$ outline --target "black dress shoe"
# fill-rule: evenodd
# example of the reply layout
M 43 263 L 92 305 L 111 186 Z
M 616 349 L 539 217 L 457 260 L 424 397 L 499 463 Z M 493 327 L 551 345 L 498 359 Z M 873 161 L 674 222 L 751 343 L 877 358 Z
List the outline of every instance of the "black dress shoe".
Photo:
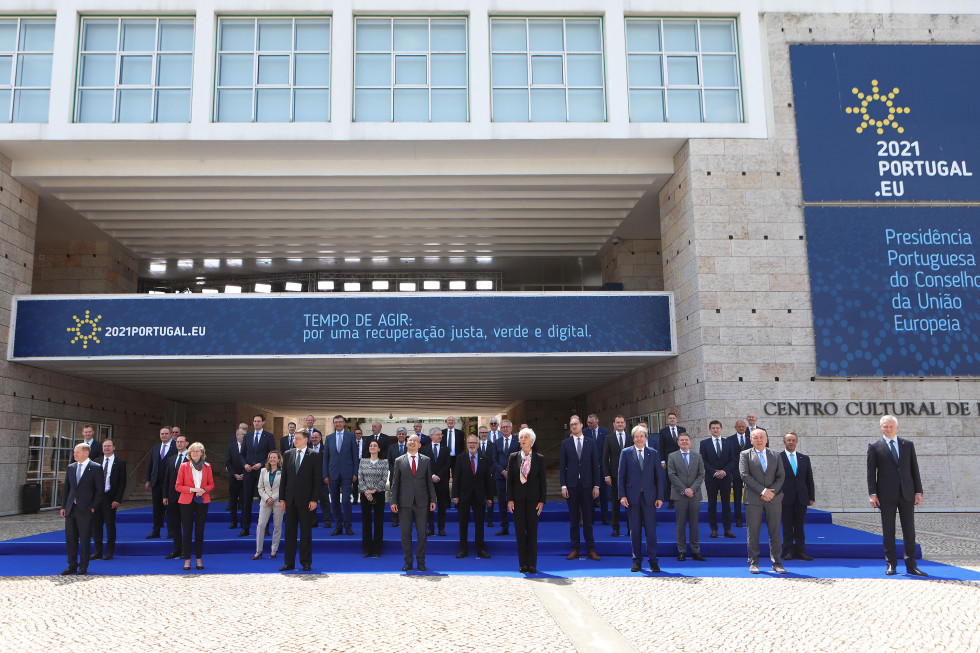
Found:
M 699 553 L 692 554 L 692 558 L 697 561 L 706 561 L 705 557 Z
M 796 556 L 796 557 L 801 560 L 806 561 L 812 561 L 813 557 L 805 553 L 801 553 Z
M 909 575 L 923 577 L 928 577 L 927 573 L 916 567 L 908 568 L 907 567 L 906 574 Z
M 367 558 L 371 556 L 371 553 L 369 552 L 363 552 L 362 557 Z
M 318 523 L 315 522 L 311 524 L 311 528 L 318 528 Z
M 619 537 L 620 535 L 620 533 L 618 529 L 613 529 L 611 535 L 613 537 Z
M 446 534 L 445 530 L 442 530 L 442 529 L 438 531 L 438 535 L 441 536 L 446 536 Z
M 782 558 L 785 560 L 792 560 L 794 559 L 794 555 L 790 552 L 783 555 Z
M 519 573 L 525 574 L 528 573 L 528 568 L 525 566 L 520 566 L 519 569 Z
M 885 574 L 888 575 L 896 575 L 897 571 L 895 565 L 887 564 Z
M 229 529 L 232 530 L 238 528 L 238 524 L 234 522 L 233 522 L 229 525 Z
M 536 574 L 538 573 L 535 567 L 530 567 L 527 569 L 527 573 L 530 574 Z
M 640 563 L 633 563 L 632 567 L 631 568 L 631 572 L 640 572 L 642 568 Z
M 312 565 L 310 564 L 304 564 L 306 565 L 302 565 L 302 570 L 306 572 L 307 572 L 311 571 L 312 567 Z
M 337 527 L 331 532 L 331 536 L 336 536 L 340 535 L 344 532 L 343 531 L 342 527 Z
M 456 557 L 458 559 L 462 559 L 467 557 L 468 555 L 468 551 L 466 550 L 461 550 L 457 552 Z
M 107 561 L 112 559 L 113 558 L 113 554 L 112 553 L 108 553 L 104 555 L 103 555 L 102 559 Z
M 609 519 L 608 518 L 606 519 L 602 519 L 602 524 L 605 525 L 610 525 L 611 523 Z
M 654 562 L 650 562 L 650 570 L 651 572 L 660 573 L 661 571 L 660 567 L 659 567 L 658 563 Z
M 175 559 L 181 557 L 181 552 L 179 551 L 173 551 L 171 552 L 165 556 L 165 559 Z
M 77 572 L 76 571 L 77 575 L 87 575 L 87 568 L 79 568 Z
M 427 528 L 426 531 L 426 535 L 429 536 L 433 536 L 435 532 L 434 528 L 430 529 L 431 528 Z
M 290 565 L 286 564 L 279 568 L 279 571 L 283 572 L 287 571 L 291 571 L 294 570 L 294 565 Z
M 154 531 L 145 537 L 145 539 L 156 539 L 160 538 L 160 534 L 158 531 Z
M 492 520 L 488 520 L 486 525 L 489 527 L 493 527 L 494 526 L 494 522 Z
M 685 554 L 681 554 L 677 556 L 677 560 L 681 562 L 683 562 L 686 560 L 686 556 Z
M 481 559 L 487 559 L 491 558 L 490 554 L 484 549 L 482 549 L 477 551 L 477 557 Z
M 71 575 L 75 575 L 77 572 L 77 568 L 75 567 L 69 567 L 62 571 L 60 575 L 65 576 Z
M 425 563 L 420 561 L 417 566 L 418 571 L 427 571 L 427 567 L 426 567 Z
M 238 537 L 242 537 L 249 536 L 249 534 L 250 534 L 248 529 L 244 529 L 239 532 Z
M 509 535 L 509 528 L 505 526 L 505 527 L 502 528 L 494 535 L 499 536 L 504 536 Z
M 724 537 L 729 538 L 734 538 L 736 537 L 734 533 L 729 530 L 724 532 Z
M 104 555 L 100 552 L 94 552 L 96 553 L 92 553 L 89 557 L 89 560 L 93 560 L 102 559 Z
M 198 563 L 197 565 L 196 563 L 196 569 L 199 570 L 203 570 L 204 568 L 203 564 Z
M 371 555 L 372 558 L 380 558 L 380 553 L 378 552 L 376 552 Z
M 743 523 L 742 521 L 736 521 L 736 527 L 740 528 L 744 528 Z
M 407 563 L 402 567 L 402 571 L 405 572 L 409 571 L 413 568 L 411 563 Z
M 345 530 L 346 535 L 354 535 L 354 532 L 351 527 L 346 527 Z

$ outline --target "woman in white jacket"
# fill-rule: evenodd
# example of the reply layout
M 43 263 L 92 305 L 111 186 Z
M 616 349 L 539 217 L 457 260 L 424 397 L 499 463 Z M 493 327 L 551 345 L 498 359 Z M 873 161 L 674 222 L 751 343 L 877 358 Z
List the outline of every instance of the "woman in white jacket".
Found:
M 277 552 L 281 537 L 283 514 L 280 506 L 279 495 L 281 476 L 282 478 L 280 453 L 276 451 L 269 451 L 265 467 L 261 470 L 258 485 L 258 491 L 260 498 L 260 507 L 256 537 L 256 552 L 252 560 L 260 559 L 263 555 L 264 537 L 269 519 L 271 514 L 274 521 L 274 527 L 271 546 L 271 558 L 276 558 Z

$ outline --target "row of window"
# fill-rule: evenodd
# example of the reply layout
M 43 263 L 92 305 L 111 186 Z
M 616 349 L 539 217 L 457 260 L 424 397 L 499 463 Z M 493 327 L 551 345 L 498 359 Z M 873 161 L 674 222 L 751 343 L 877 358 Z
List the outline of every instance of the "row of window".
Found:
M 194 20 L 189 18 L 92 18 L 81 19 L 74 119 L 78 122 L 190 122 Z M 234 18 L 218 19 L 213 119 L 218 122 L 329 122 L 331 18 Z M 357 17 L 354 24 L 354 122 L 464 122 L 468 120 L 468 35 L 466 18 Z M 600 122 L 606 120 L 602 27 L 600 18 L 506 18 L 490 19 L 490 53 L 491 119 L 496 122 Z M 626 49 L 630 120 L 637 122 L 740 122 L 742 113 L 735 20 L 627 18 Z M 0 18 L 0 122 L 47 122 L 54 34 L 54 19 Z

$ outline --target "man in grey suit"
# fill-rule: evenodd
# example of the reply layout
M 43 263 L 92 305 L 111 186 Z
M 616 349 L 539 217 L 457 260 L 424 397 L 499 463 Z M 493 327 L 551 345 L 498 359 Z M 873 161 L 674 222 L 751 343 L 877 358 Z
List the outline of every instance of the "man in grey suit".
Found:
M 703 460 L 699 453 L 691 450 L 691 439 L 687 433 L 680 433 L 677 442 L 680 450 L 669 454 L 667 461 L 667 473 L 671 490 L 671 498 L 675 506 L 676 536 L 679 561 L 684 561 L 686 557 L 687 541 L 685 528 L 689 529 L 692 559 L 703 562 L 705 558 L 700 551 L 698 523 L 705 469 Z
M 391 493 L 390 505 L 392 513 L 399 515 L 401 541 L 405 562 L 402 571 L 410 571 L 413 565 L 411 534 L 412 526 L 414 521 L 417 538 L 416 557 L 418 571 L 425 571 L 426 525 L 429 512 L 434 511 L 436 506 L 436 494 L 432 479 L 432 466 L 429 457 L 419 454 L 420 440 L 418 434 L 411 434 L 406 443 L 407 453 L 395 459 L 390 483 Z
M 748 531 L 747 546 L 750 572 L 754 574 L 761 573 L 758 566 L 759 556 L 759 539 L 764 511 L 768 529 L 770 552 L 773 571 L 780 574 L 787 573 L 781 562 L 782 548 L 781 536 L 782 496 L 781 489 L 786 476 L 780 457 L 767 448 L 767 434 L 762 428 L 752 430 L 750 437 L 752 448 L 742 451 L 739 458 L 739 472 L 745 488 L 744 496 Z

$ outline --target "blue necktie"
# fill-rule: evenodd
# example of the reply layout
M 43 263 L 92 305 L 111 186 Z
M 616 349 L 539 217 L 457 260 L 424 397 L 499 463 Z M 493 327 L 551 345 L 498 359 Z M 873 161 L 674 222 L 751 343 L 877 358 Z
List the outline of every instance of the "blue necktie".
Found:
M 892 455 L 897 465 L 899 462 L 899 454 L 897 449 L 897 445 L 895 440 L 889 440 L 890 450 Z
M 794 476 L 797 474 L 797 463 L 795 455 L 795 453 L 791 453 L 789 456 L 792 469 Z
M 760 463 L 764 474 L 767 470 L 767 460 L 766 455 L 764 450 L 759 453 Z
M 684 459 L 686 467 L 687 468 L 689 468 L 689 453 L 687 452 L 682 452 L 683 454 Z

